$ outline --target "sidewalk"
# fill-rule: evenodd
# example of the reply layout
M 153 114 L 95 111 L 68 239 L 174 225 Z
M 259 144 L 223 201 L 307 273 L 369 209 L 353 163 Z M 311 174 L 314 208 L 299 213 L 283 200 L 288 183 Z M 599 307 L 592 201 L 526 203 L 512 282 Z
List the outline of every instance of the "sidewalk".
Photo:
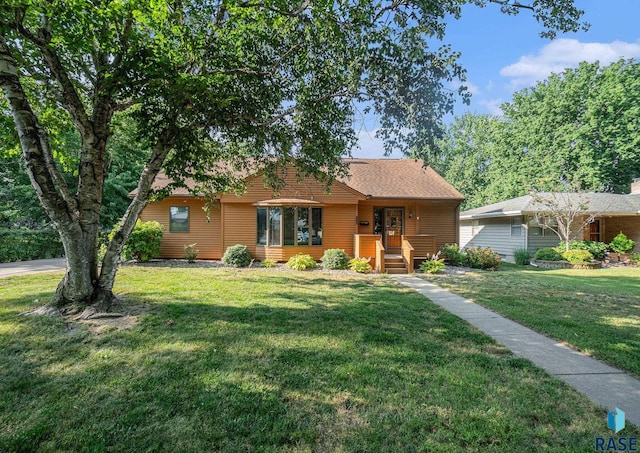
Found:
M 47 259 L 28 261 L 5 263 L 0 263 L 0 278 L 17 275 L 21 275 L 49 271 L 57 271 L 66 269 L 66 262 L 65 258 L 54 258 L 52 259 Z
M 640 426 L 640 381 L 628 375 L 624 372 L 585 355 L 478 305 L 468 300 L 417 277 L 406 275 L 396 275 L 392 277 L 402 284 L 413 289 L 443 308 L 473 325 L 507 347 L 516 355 L 527 359 L 543 369 L 548 373 L 560 379 L 582 393 L 592 401 L 610 411 L 617 407 L 624 411 L 628 422 Z

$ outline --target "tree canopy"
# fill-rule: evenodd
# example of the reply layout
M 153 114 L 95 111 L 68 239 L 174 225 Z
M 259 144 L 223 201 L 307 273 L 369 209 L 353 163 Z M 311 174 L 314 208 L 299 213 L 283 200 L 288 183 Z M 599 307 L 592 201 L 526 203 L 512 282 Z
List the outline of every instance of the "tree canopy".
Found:
M 493 117 L 486 115 L 466 114 L 456 119 L 448 128 L 438 153 L 426 152 L 427 160 L 467 197 L 466 209 L 523 195 L 534 189 L 540 191 L 564 190 L 568 186 L 584 191 L 627 193 L 633 178 L 640 175 L 640 64 L 633 61 L 620 60 L 608 66 L 583 62 L 577 67 L 552 76 L 530 88 L 515 93 L 512 101 L 502 105 L 503 117 Z
M 59 287 L 54 302 L 59 305 L 110 302 L 119 253 L 147 199 L 156 174 L 162 169 L 179 184 L 188 176 L 212 192 L 233 187 L 232 172 L 221 172 L 220 161 L 229 169 L 245 168 L 250 164 L 263 169 L 276 185 L 282 164 L 293 159 L 300 173 L 330 180 L 343 171 L 341 158 L 356 141 L 352 125 L 355 102 L 364 103 L 381 118 L 381 134 L 389 149 L 432 148 L 441 131 L 443 115 L 451 110 L 455 95 L 466 95 L 463 87 L 456 94 L 445 88 L 454 79 L 465 82 L 464 71 L 457 62 L 459 54 L 442 42 L 447 21 L 460 17 L 462 5 L 499 3 L 504 13 L 514 14 L 526 6 L 518 2 L 490 0 L 314 1 L 267 0 L 256 2 L 241 0 L 102 0 L 9 0 L 0 5 L 0 82 L 17 129 L 28 174 L 45 211 L 61 234 L 69 271 Z M 108 143 L 114 132 L 113 120 L 123 113 L 133 125 L 136 146 L 149 152 L 134 196 L 98 270 L 96 242 L 104 196 Z M 528 8 L 549 34 L 580 28 L 580 12 L 571 1 L 536 0 Z M 77 157 L 58 152 L 56 137 L 72 126 L 80 140 Z M 61 169 L 65 162 L 75 162 L 75 183 L 68 184 Z

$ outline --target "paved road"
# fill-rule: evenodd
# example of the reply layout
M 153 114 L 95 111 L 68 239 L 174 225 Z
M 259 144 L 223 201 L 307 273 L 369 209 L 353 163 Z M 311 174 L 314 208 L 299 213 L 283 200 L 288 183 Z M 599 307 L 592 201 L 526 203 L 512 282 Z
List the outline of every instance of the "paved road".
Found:
M 20 275 L 36 273 L 40 272 L 64 270 L 66 267 L 66 262 L 65 258 L 55 258 L 51 259 L 47 259 L 28 261 L 9 263 L 0 263 L 0 278 L 16 275 Z
M 415 276 L 397 275 L 395 279 L 404 285 L 410 287 L 446 310 L 470 323 L 510 349 L 514 354 L 529 360 L 549 373 L 565 382 L 583 394 L 592 401 L 610 411 L 617 407 L 625 412 L 627 422 L 640 426 L 640 381 L 622 371 L 567 347 L 555 340 L 551 339 L 482 307 L 467 299 L 463 298 Z

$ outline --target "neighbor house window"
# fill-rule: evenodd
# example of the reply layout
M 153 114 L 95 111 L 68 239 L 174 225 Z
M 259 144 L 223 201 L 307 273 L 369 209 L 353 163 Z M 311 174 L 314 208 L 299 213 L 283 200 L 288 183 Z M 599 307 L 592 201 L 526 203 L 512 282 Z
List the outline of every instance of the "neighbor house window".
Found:
M 174 207 L 176 206 L 170 207 L 170 212 L 169 231 L 173 233 L 176 232 L 189 232 L 189 207 L 184 206 Z
M 517 237 L 522 235 L 522 223 L 523 221 L 521 216 L 517 216 L 519 217 L 515 217 L 511 218 L 511 236 L 513 236 Z
M 535 218 L 532 218 L 529 222 L 528 226 L 529 236 L 544 236 L 544 230 L 538 223 Z
M 479 220 L 472 220 L 472 225 L 471 223 L 472 229 L 472 235 L 474 236 L 478 234 L 480 230 Z
M 286 207 L 257 207 L 257 245 L 283 246 L 297 246 L 322 245 L 322 208 L 313 208 L 293 206 Z

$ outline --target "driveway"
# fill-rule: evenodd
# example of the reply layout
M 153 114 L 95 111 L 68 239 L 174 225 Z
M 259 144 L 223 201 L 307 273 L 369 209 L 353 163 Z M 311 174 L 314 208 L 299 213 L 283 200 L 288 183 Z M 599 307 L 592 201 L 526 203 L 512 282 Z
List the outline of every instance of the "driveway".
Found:
M 54 258 L 52 259 L 47 259 L 7 263 L 0 263 L 0 278 L 17 275 L 31 274 L 40 272 L 66 270 L 66 258 Z

